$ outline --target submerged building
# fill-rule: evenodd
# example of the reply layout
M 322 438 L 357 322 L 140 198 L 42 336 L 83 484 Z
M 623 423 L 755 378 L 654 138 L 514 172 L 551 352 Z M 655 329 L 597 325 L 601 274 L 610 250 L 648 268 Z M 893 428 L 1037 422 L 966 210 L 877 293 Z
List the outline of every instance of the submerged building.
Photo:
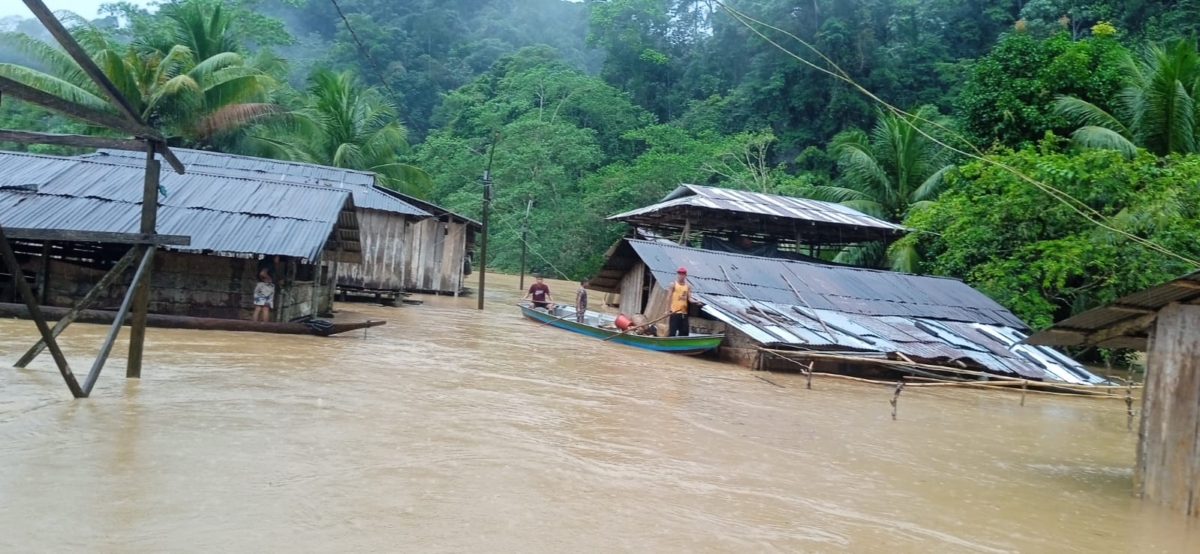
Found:
M 666 290 L 679 267 L 687 268 L 692 292 L 704 307 L 693 306 L 690 321 L 695 333 L 725 333 L 719 354 L 724 359 L 765 369 L 795 369 L 797 360 L 812 361 L 821 370 L 845 372 L 898 361 L 1038 380 L 1051 380 L 1082 384 L 1104 382 L 1074 361 L 1051 348 L 1020 344 L 1031 330 L 1022 320 L 986 296 L 956 279 L 913 275 L 835 264 L 820 257 L 823 252 L 872 241 L 886 244 L 903 236 L 907 229 L 837 204 L 758 193 L 685 185 L 668 195 L 661 203 L 609 218 L 631 224 L 631 236 L 618 242 L 607 254 L 606 263 L 589 285 L 594 290 L 618 294 L 621 313 L 644 314 L 653 319 L 667 310 Z
M 273 272 L 276 285 L 274 320 L 282 321 L 331 312 L 336 275 L 342 265 L 362 262 L 359 227 L 353 195 L 344 189 L 191 173 L 162 172 L 157 222 L 159 234 L 191 236 L 190 246 L 163 246 L 153 260 L 149 310 L 153 313 L 199 317 L 248 319 L 253 309 L 252 296 L 261 269 Z M 45 305 L 69 307 L 86 294 L 128 250 L 130 246 L 70 240 L 70 231 L 132 233 L 139 230 L 144 168 L 81 158 L 67 158 L 4 152 L 0 154 L 0 224 L 13 229 L 56 232 L 63 240 L 12 240 L 26 276 Z M 129 284 L 119 284 L 104 292 L 93 306 L 98 309 L 118 308 Z M 11 275 L 0 274 L 0 301 L 15 301 Z
M 345 190 L 352 195 L 359 224 L 362 252 L 362 263 L 346 264 L 339 268 L 337 283 L 339 290 L 393 297 L 402 291 L 456 295 L 464 292 L 463 274 L 469 271 L 469 256 L 475 245 L 475 233 L 482 227 L 479 223 L 429 203 L 377 185 L 375 173 L 318 165 L 177 148 L 173 150 L 191 173 L 323 187 Z M 116 150 L 101 150 L 82 158 L 96 161 L 141 166 L 145 157 L 139 153 Z

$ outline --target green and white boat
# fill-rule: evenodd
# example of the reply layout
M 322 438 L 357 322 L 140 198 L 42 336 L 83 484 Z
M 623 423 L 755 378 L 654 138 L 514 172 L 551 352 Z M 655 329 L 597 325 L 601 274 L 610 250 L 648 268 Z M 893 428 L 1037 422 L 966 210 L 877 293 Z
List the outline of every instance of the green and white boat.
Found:
M 648 336 L 631 333 L 623 334 L 614 328 L 607 328 L 603 326 L 614 326 L 616 316 L 590 311 L 585 312 L 584 323 L 576 322 L 576 310 L 571 306 L 556 306 L 552 311 L 544 308 L 534 308 L 527 304 L 518 304 L 524 316 L 538 322 L 599 339 L 607 339 L 611 338 L 611 342 L 637 347 L 649 350 L 687 355 L 697 355 L 716 348 L 723 339 L 723 335 L 693 335 L 686 337 L 668 337 Z

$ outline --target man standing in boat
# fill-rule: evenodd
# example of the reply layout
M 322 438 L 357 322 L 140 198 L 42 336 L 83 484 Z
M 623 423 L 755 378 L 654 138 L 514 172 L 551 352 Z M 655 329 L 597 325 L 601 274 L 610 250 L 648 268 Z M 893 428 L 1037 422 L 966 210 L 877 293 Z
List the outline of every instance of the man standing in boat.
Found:
M 540 274 L 536 276 L 536 283 L 532 285 L 524 299 L 527 300 L 532 300 L 531 305 L 534 308 L 553 309 L 552 300 L 548 286 L 543 283 L 543 278 Z
M 680 267 L 677 272 L 677 280 L 671 283 L 668 289 L 668 312 L 669 316 L 668 337 L 680 336 L 684 337 L 689 336 L 689 329 L 688 311 L 690 304 L 697 303 L 690 294 L 690 285 L 686 283 L 687 273 L 686 268 Z
M 581 279 L 579 289 L 577 290 L 576 301 L 576 319 L 578 323 L 584 323 L 588 300 L 586 287 L 588 283 L 588 279 L 586 278 Z

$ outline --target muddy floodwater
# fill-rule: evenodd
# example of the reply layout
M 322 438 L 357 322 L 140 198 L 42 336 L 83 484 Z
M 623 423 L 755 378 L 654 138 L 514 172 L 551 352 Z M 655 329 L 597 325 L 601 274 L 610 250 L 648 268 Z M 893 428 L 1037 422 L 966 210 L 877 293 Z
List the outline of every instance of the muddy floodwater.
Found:
M 1200 524 L 1142 506 L 1129 495 L 1136 437 L 1127 430 L 1124 402 L 1031 396 L 1022 408 L 1017 394 L 910 388 L 900 398 L 898 421 L 892 421 L 887 388 L 818 377 L 809 391 L 800 376 L 769 374 L 770 384 L 741 367 L 606 344 L 523 320 L 516 309 L 516 278 L 490 275 L 487 311 L 475 311 L 476 298 L 423 298 L 425 305 L 396 308 L 341 303 L 339 319 L 387 318 L 388 326 L 331 338 L 150 329 L 143 380 L 124 379 L 125 334 L 90 400 L 72 400 L 47 354 L 25 371 L 10 367 L 37 334 L 30 321 L 0 320 L 0 552 L 305 552 L 477 552 L 532 553 L 608 552 L 1117 553 L 1200 553 Z M 65 350 L 78 374 L 84 374 L 106 328 L 77 324 L 64 333 Z M 551 289 L 561 298 L 572 297 L 573 285 L 554 282 Z

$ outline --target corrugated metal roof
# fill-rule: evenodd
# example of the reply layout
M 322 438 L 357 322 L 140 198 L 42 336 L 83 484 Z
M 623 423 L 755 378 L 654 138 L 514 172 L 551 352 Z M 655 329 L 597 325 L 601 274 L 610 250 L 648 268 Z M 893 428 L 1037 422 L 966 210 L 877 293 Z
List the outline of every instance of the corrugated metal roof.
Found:
M 425 210 L 437 217 L 449 216 L 452 219 L 464 223 L 478 231 L 482 229 L 482 224 L 478 221 L 454 212 L 424 200 L 419 199 L 390 189 L 380 188 L 382 192 Z
M 1020 319 L 988 297 L 955 279 L 905 274 L 879 270 L 815 264 L 797 261 L 756 257 L 690 248 L 658 242 L 626 240 L 625 244 L 629 245 L 660 282 L 667 283 L 674 279 L 676 269 L 681 266 L 688 268 L 690 281 L 697 292 L 729 296 L 741 295 L 726 279 L 726 274 L 749 299 L 786 304 L 800 304 L 792 287 L 815 309 L 826 309 L 840 312 L 879 316 L 898 316 L 1000 324 L 1019 329 L 1028 328 Z
M 174 250 L 246 254 L 282 255 L 313 259 L 323 250 L 339 221 L 347 252 L 358 252 L 357 220 L 353 220 L 353 203 L 348 190 L 231 178 L 204 174 L 163 172 L 161 183 L 169 195 L 159 197 L 158 231 L 163 234 L 191 236 L 191 245 Z M 23 228 L 113 232 L 135 232 L 139 229 L 144 168 L 93 162 L 77 158 L 58 158 L 0 151 L 0 225 Z M 37 192 L 4 191 L 3 186 L 37 185 Z
M 938 364 L 960 363 L 998 373 L 1033 379 L 1058 379 L 1043 367 L 1022 357 L 1012 346 L 978 330 L 981 324 L 1017 336 L 1028 327 L 1003 307 L 958 280 L 699 250 L 666 243 L 627 239 L 612 250 L 605 267 L 613 271 L 633 267 L 633 258 L 643 261 L 661 286 L 674 280 L 677 267 L 686 267 L 694 295 L 706 304 L 703 311 L 762 344 L 820 350 L 897 353 L 917 361 Z
M 626 221 L 645 215 L 664 211 L 674 207 L 687 206 L 760 215 L 771 217 L 876 229 L 892 232 L 907 232 L 906 228 L 868 215 L 839 204 L 815 200 L 705 186 L 685 184 L 680 186 L 667 196 L 660 203 L 612 216 L 609 220 Z
M 1087 345 L 1108 348 L 1127 348 L 1145 351 L 1147 346 L 1147 333 L 1154 320 L 1154 314 L 1171 303 L 1194 303 L 1200 300 L 1200 270 L 1129 295 L 1107 305 L 1078 314 L 1034 334 L 1023 341 L 1029 344 L 1036 344 L 1062 346 L 1080 346 Z
M 353 194 L 356 207 L 390 212 L 416 217 L 430 217 L 430 213 L 393 195 L 386 194 L 384 189 L 375 184 L 375 173 L 296 162 L 265 159 L 214 152 L 171 148 L 187 168 L 187 173 L 225 176 L 260 181 L 274 181 L 296 184 L 341 188 L 349 191 Z M 95 153 L 79 157 L 90 161 L 144 167 L 145 155 L 136 152 L 102 149 Z

